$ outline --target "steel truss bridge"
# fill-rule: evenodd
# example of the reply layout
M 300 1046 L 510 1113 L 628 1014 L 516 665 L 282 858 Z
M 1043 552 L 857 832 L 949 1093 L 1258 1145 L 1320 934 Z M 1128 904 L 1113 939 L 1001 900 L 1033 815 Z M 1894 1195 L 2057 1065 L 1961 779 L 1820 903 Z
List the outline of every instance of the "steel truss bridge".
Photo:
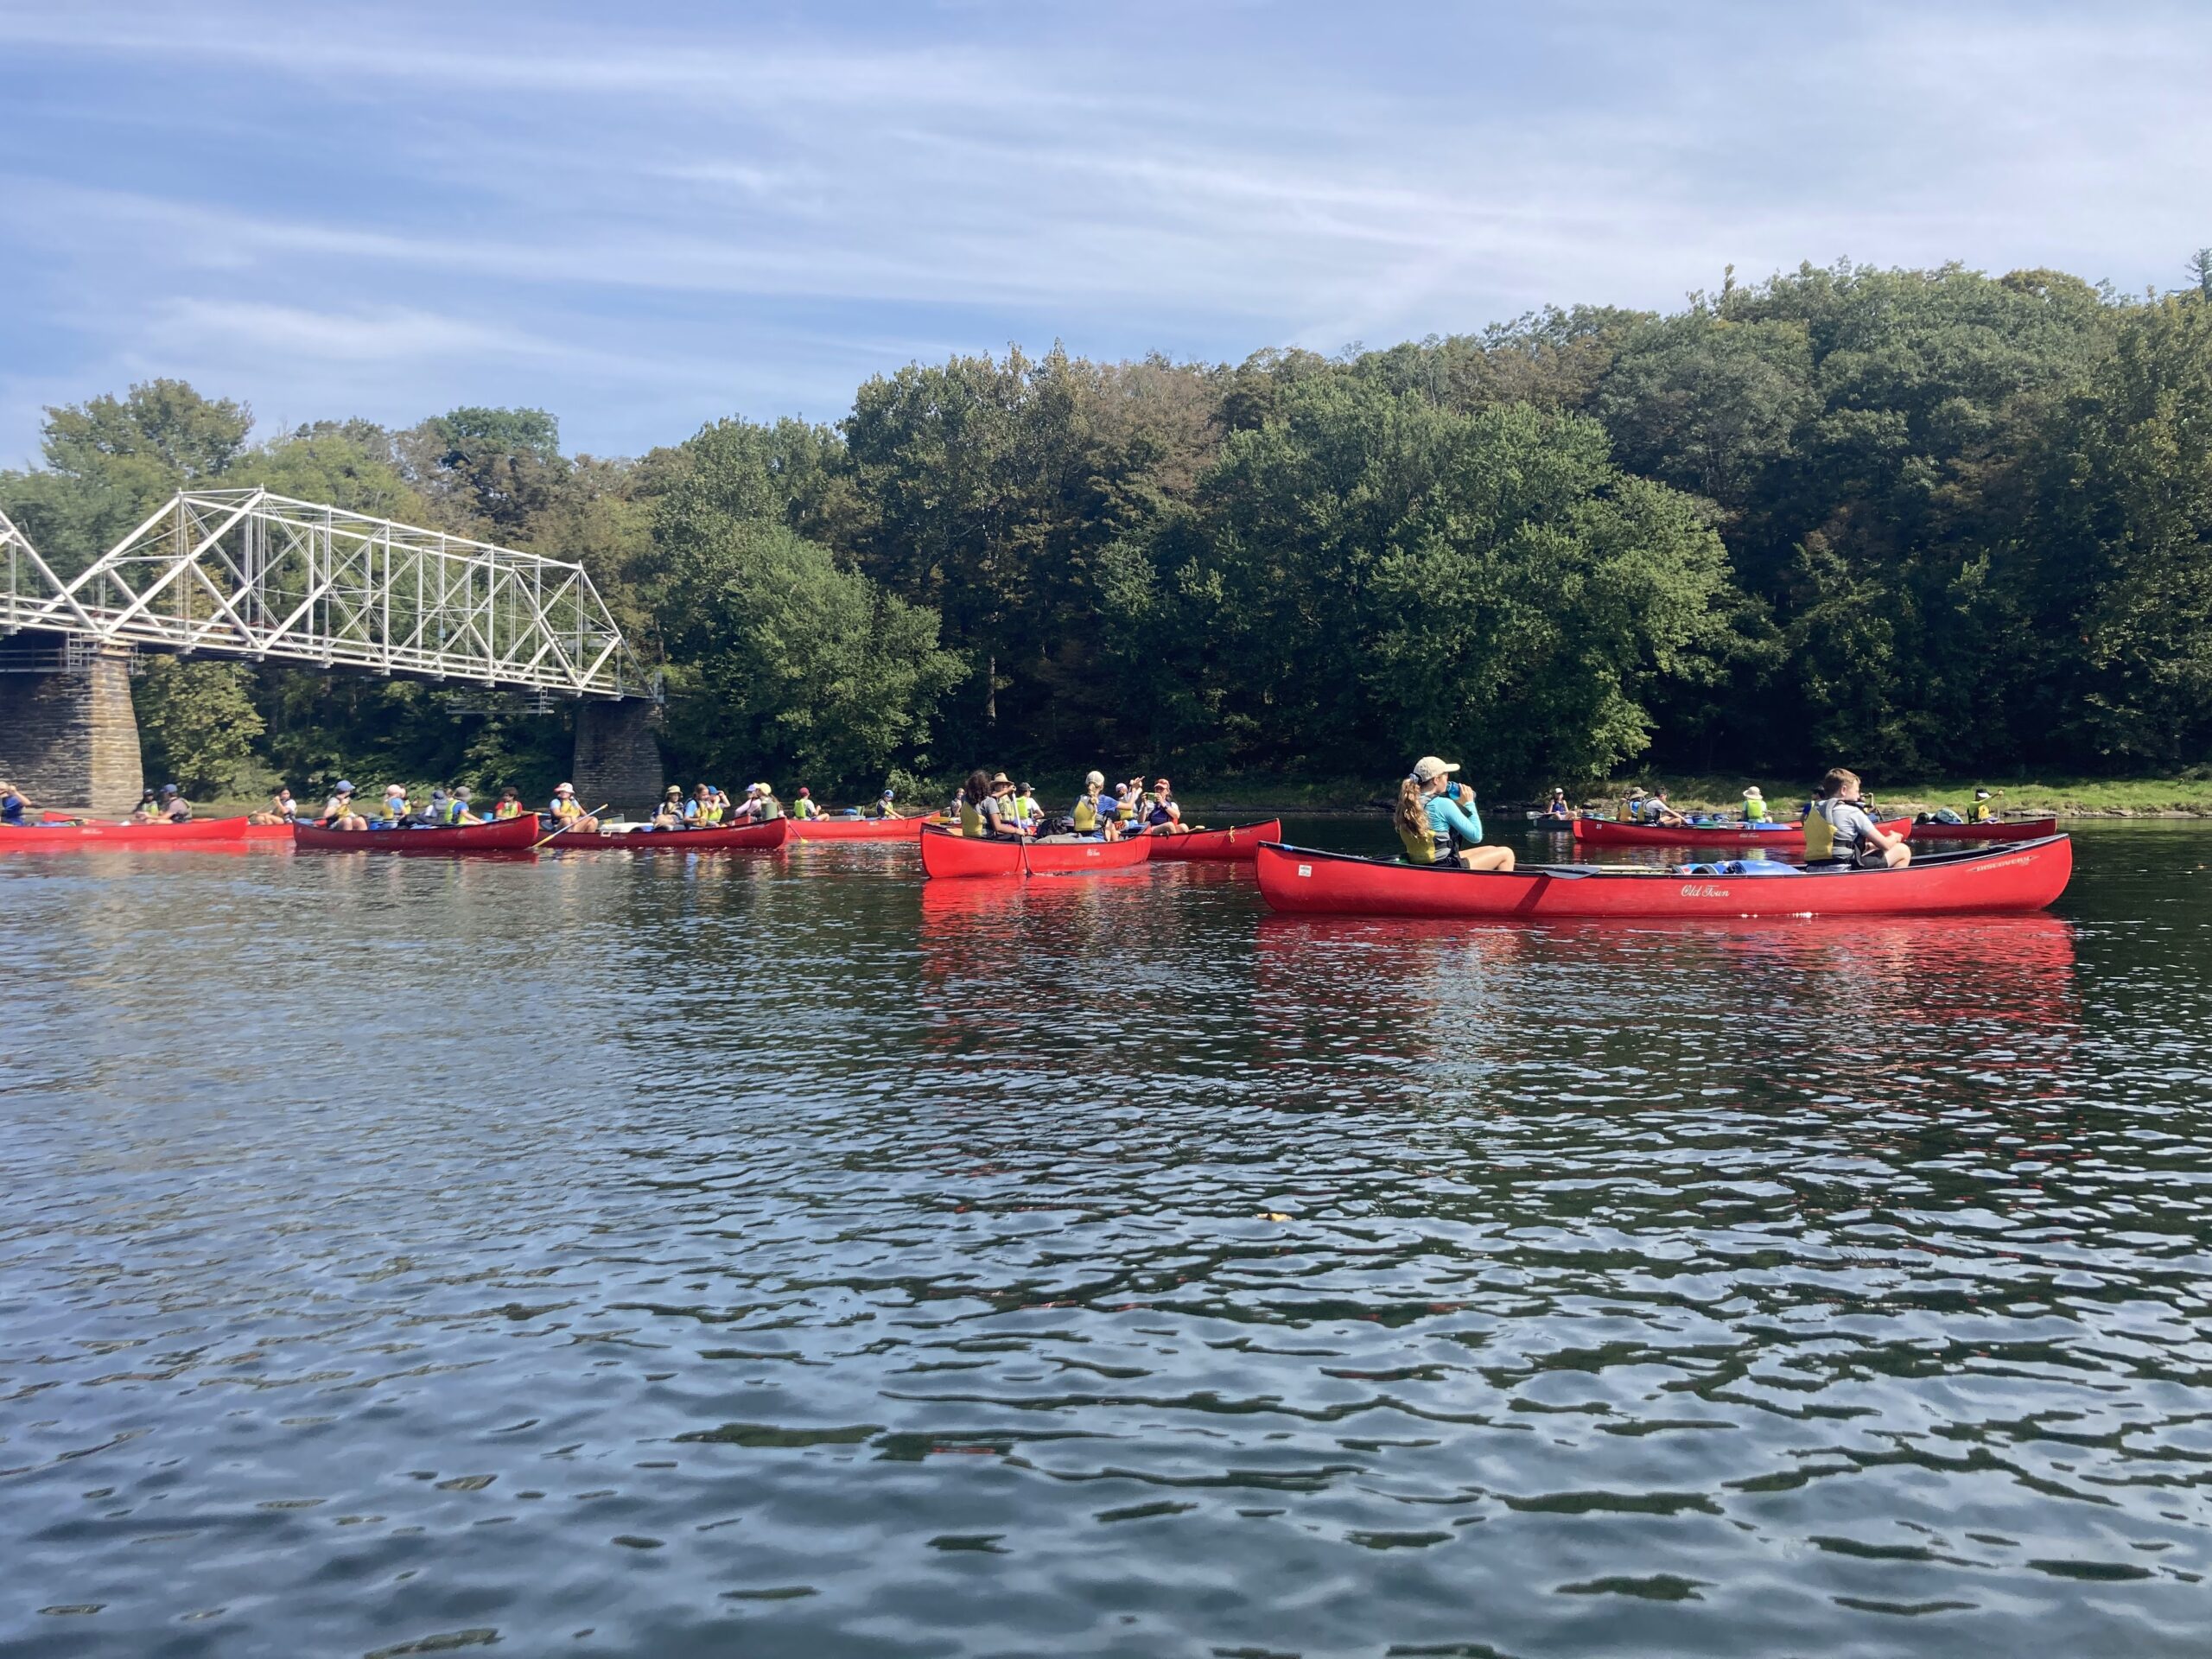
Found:
M 23 629 L 62 633 L 67 651 L 117 645 L 339 668 L 579 698 L 658 697 L 658 678 L 644 672 L 582 566 L 255 490 L 181 491 L 79 575 L 63 580 L 5 516 L 0 514 L 0 639 Z

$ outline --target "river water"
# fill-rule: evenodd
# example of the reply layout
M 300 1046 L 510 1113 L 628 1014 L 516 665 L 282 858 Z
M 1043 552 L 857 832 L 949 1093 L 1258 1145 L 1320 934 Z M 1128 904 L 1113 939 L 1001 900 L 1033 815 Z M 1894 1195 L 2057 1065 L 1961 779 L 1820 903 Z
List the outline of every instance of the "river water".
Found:
M 528 863 L 302 854 L 14 856 L 0 873 L 0 1650 L 10 1655 L 2203 1655 L 2212 1639 L 2212 830 L 2121 825 L 2083 833 L 2076 887 L 2049 917 L 1834 925 L 1440 926 L 1271 918 L 1243 871 L 1164 866 L 1122 876 L 922 885 L 908 849 L 849 847 L 695 859 L 572 855 Z M 1366 823 L 1306 828 L 1321 844 L 1374 846 Z

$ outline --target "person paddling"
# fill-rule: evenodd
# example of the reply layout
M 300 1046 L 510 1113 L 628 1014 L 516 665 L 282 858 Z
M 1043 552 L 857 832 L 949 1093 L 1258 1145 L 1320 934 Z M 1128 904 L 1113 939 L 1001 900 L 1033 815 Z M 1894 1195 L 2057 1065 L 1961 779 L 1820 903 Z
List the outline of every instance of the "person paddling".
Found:
M 1862 868 L 1904 868 L 1911 862 L 1911 849 L 1905 837 L 1884 831 L 1864 808 L 1860 778 L 1847 769 L 1834 768 L 1825 774 L 1803 823 L 1807 863 L 1841 862 Z
M 546 816 L 551 818 L 556 830 L 576 833 L 594 833 L 599 826 L 595 816 L 586 812 L 577 802 L 573 785 L 566 782 L 557 786 L 552 796 Z
M 368 829 L 367 820 L 354 810 L 354 786 L 348 781 L 341 779 L 335 784 L 318 824 L 324 829 L 349 831 L 363 831 Z
M 1405 862 L 1478 871 L 1510 872 L 1516 861 L 1511 848 L 1481 846 L 1483 829 L 1471 791 L 1451 780 L 1460 766 L 1433 756 L 1423 756 L 1400 785 L 1393 821 L 1404 848 Z
M 896 810 L 894 789 L 885 788 L 868 812 L 868 816 L 879 820 L 897 820 L 904 816 Z

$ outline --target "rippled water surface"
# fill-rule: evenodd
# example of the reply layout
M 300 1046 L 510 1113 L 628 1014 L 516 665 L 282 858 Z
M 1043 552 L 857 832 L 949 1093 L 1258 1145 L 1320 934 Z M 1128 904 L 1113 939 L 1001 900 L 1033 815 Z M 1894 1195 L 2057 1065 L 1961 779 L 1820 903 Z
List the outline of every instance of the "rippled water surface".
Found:
M 1168 866 L 1115 877 L 921 885 L 909 849 L 858 846 L 706 858 L 570 855 L 532 863 L 248 854 L 8 858 L 0 877 L 0 1651 L 25 1655 L 2202 1655 L 2212 1640 L 2212 831 L 2119 827 L 2084 833 L 2076 887 L 2053 916 L 1969 921 L 1464 927 L 1274 919 L 1240 871 Z M 1308 831 L 1337 845 L 1375 842 L 1364 824 Z

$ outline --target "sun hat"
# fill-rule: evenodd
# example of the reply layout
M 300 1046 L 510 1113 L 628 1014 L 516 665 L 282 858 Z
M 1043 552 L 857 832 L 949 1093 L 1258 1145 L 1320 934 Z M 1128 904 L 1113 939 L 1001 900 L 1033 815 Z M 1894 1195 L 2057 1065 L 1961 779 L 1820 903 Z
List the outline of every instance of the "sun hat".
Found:
M 1447 762 L 1433 755 L 1421 757 L 1412 767 L 1412 775 L 1419 783 L 1427 784 L 1439 777 L 1456 772 L 1461 769 L 1459 763 Z
M 573 784 L 564 782 L 557 786 L 553 792 L 556 796 L 566 794 L 571 796 L 575 793 Z
M 1742 798 L 1748 799 L 1764 799 L 1763 794 L 1759 787 L 1756 785 L 1747 787 L 1742 792 Z
M 1102 772 L 1093 769 L 1086 774 L 1085 782 L 1086 787 L 1093 785 L 1103 786 L 1105 780 Z
M 999 785 L 1004 784 L 1011 785 L 1011 781 L 1004 772 L 1001 771 L 995 773 L 989 780 L 991 785 L 995 787 Z

